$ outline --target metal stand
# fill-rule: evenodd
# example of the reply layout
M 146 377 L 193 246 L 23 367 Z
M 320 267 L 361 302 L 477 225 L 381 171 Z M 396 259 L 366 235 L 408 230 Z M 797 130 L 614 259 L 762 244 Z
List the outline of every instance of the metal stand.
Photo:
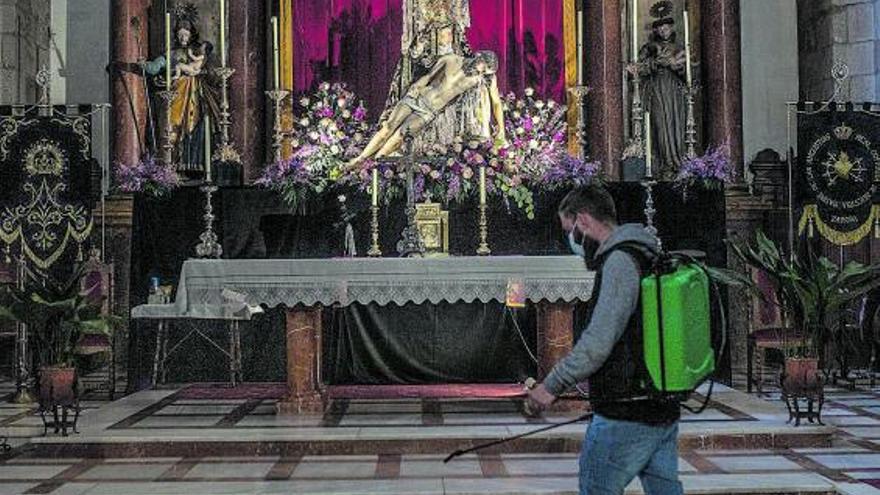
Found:
M 229 67 L 221 67 L 214 70 L 215 74 L 221 79 L 222 86 L 220 108 L 220 118 L 218 123 L 220 130 L 220 145 L 217 150 L 216 155 L 216 161 L 224 162 L 241 163 L 240 155 L 233 145 L 229 141 L 229 129 L 231 125 L 229 106 L 228 90 L 229 80 L 236 71 Z
M 406 171 L 406 182 L 407 204 L 406 209 L 407 225 L 403 231 L 401 240 L 397 243 L 397 250 L 401 257 L 420 257 L 424 255 L 425 251 L 425 247 L 416 222 L 416 208 L 415 203 L 414 180 L 413 136 L 408 133 L 404 136 L 405 158 L 404 164 Z
M 273 103 L 273 140 L 272 145 L 274 162 L 279 162 L 282 158 L 282 150 L 284 135 L 281 125 L 281 104 L 291 93 L 285 90 L 278 89 L 265 92 Z
M 491 254 L 491 250 L 488 245 L 488 232 L 487 209 L 487 204 L 482 203 L 479 205 L 480 213 L 479 227 L 480 229 L 480 244 L 477 250 L 477 254 L 480 256 L 487 256 Z
M 165 105 L 165 130 L 163 138 L 162 149 L 161 162 L 167 166 L 173 165 L 173 149 L 174 145 L 172 139 L 173 128 L 171 114 L 171 108 L 176 92 L 173 90 L 158 91 L 158 95 Z
M 590 88 L 580 85 L 570 88 L 569 90 L 576 101 L 578 110 L 578 118 L 576 130 L 576 135 L 578 140 L 579 148 L 578 157 L 583 160 L 586 159 L 587 140 L 586 131 L 587 127 L 585 106 L 586 100 L 586 96 L 590 93 Z
M 654 224 L 654 217 L 656 213 L 655 204 L 653 196 L 653 189 L 657 182 L 651 177 L 646 177 L 642 184 L 646 191 L 646 199 L 644 212 L 646 220 L 645 227 L 645 231 L 656 239 L 657 241 L 658 248 L 662 250 L 662 242 L 658 235 L 658 231 Z
M 29 350 L 29 334 L 27 326 L 21 322 L 16 325 L 15 357 L 16 369 L 16 391 L 11 400 L 12 403 L 21 404 L 34 404 L 36 400 L 30 391 L 31 387 L 31 371 Z M 22 253 L 18 258 L 17 275 L 17 283 L 21 291 L 25 286 L 25 279 L 27 272 L 25 265 L 26 261 Z
M 196 253 L 199 258 L 220 258 L 223 252 L 222 247 L 218 242 L 218 237 L 213 229 L 213 225 L 215 217 L 213 213 L 212 195 L 219 189 L 212 182 L 208 182 L 199 189 L 206 195 L 205 213 L 203 216 L 205 223 L 205 230 L 199 237 L 201 241 L 196 247 Z
M 685 88 L 685 92 L 687 103 L 686 130 L 685 136 L 686 150 L 686 155 L 687 159 L 693 159 L 697 157 L 696 150 L 697 138 L 697 134 L 695 116 L 695 98 L 700 89 L 698 85 L 692 85 Z
M 372 219 L 371 217 L 371 233 L 372 243 L 370 248 L 367 253 L 369 257 L 382 257 L 382 252 L 379 245 L 379 224 L 378 220 L 379 208 L 377 205 L 373 205 L 371 208 Z
M 645 149 L 643 137 L 644 133 L 644 118 L 643 105 L 641 96 L 640 77 L 636 73 L 633 77 L 633 97 L 631 109 L 632 131 L 629 141 L 623 153 L 623 158 L 641 158 L 645 157 Z

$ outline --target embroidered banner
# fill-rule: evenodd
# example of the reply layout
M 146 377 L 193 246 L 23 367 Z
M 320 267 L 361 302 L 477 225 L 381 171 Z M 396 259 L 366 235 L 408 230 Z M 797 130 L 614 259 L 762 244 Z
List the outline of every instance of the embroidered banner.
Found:
M 850 245 L 858 243 L 870 233 L 873 225 L 880 220 L 880 209 L 878 205 L 878 181 L 880 177 L 880 114 L 857 108 L 838 109 L 814 112 L 803 112 L 798 115 L 799 175 L 798 192 L 802 199 L 803 209 L 799 230 L 811 232 L 814 226 L 825 239 L 837 245 Z
M 20 107 L 0 107 L 0 183 L 4 184 L 0 192 L 0 241 L 4 250 L 4 258 L 23 253 L 28 263 L 42 270 L 50 270 L 55 263 L 74 255 L 82 257 L 83 246 L 92 230 L 92 215 L 91 181 L 93 160 L 91 156 L 91 122 L 87 112 L 89 107 L 54 107 L 48 116 L 40 114 L 35 106 L 27 111 Z

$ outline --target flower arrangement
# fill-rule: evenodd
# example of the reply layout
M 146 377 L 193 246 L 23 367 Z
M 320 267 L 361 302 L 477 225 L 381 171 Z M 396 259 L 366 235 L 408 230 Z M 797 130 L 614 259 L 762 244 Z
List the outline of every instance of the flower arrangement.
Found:
M 506 134 L 511 141 L 504 154 L 504 160 L 507 170 L 530 175 L 536 177 L 542 175 L 544 170 L 549 167 L 567 153 L 566 144 L 567 125 L 565 116 L 566 108 L 552 100 L 535 99 L 533 88 L 526 88 L 524 99 L 519 99 L 511 92 L 504 99 Z
M 707 189 L 717 189 L 728 183 L 732 182 L 734 176 L 731 162 L 729 146 L 725 144 L 717 147 L 708 149 L 704 155 L 690 159 L 684 161 L 675 180 L 676 186 L 685 193 L 689 189 L 695 185 L 699 185 Z
M 157 162 L 152 155 L 147 155 L 135 164 L 128 165 L 119 163 L 115 163 L 115 176 L 118 190 L 127 193 L 144 193 L 156 197 L 160 197 L 168 193 L 180 185 L 180 178 L 173 168 Z

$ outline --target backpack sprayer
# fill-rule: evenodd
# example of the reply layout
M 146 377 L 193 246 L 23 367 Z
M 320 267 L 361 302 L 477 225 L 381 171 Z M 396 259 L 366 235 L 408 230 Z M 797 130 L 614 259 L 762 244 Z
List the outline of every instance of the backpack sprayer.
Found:
M 725 351 L 727 336 L 727 321 L 718 285 L 710 276 L 704 264 L 696 259 L 704 254 L 686 250 L 660 254 L 652 264 L 650 271 L 641 278 L 641 310 L 645 366 L 654 389 L 651 398 L 679 399 L 683 408 L 695 414 L 703 412 L 709 404 L 714 383 L 711 377 L 717 362 Z M 552 424 L 535 430 L 455 451 L 444 459 L 444 464 L 459 456 L 590 419 L 594 414 L 590 412 L 571 420 Z M 710 290 L 714 297 L 719 310 L 721 330 L 721 341 L 717 356 L 712 346 L 710 298 Z M 705 380 L 711 380 L 704 402 L 696 409 L 683 403 Z M 529 356 L 538 366 L 540 372 L 545 372 L 529 347 L 516 319 L 512 318 L 517 332 Z M 635 257 L 642 256 L 628 245 L 620 244 L 619 248 Z M 524 384 L 527 391 L 538 383 L 531 377 Z M 588 399 L 588 394 L 576 385 L 576 390 L 581 397 Z M 509 306 L 506 310 L 514 316 Z

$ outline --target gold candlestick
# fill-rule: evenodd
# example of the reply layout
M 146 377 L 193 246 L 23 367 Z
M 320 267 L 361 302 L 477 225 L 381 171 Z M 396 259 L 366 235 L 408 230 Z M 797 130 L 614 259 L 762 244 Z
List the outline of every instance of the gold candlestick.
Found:
M 281 122 L 281 105 L 284 99 L 290 95 L 289 91 L 277 89 L 275 90 L 266 92 L 267 96 L 272 100 L 274 109 L 273 140 L 272 146 L 274 163 L 282 160 L 282 151 L 283 141 L 285 134 L 282 129 Z
M 171 109 L 176 92 L 172 89 L 158 92 L 159 98 L 163 101 L 165 110 L 165 130 L 163 138 L 161 160 L 165 165 L 169 166 L 173 165 L 173 153 L 174 143 L 172 138 L 173 132 L 173 128 L 171 114 Z
M 693 159 L 697 157 L 696 149 L 697 137 L 697 133 L 695 117 L 695 98 L 696 94 L 700 89 L 696 86 L 690 84 L 685 89 L 687 106 L 686 121 L 686 133 L 685 137 L 686 151 L 686 158 Z
M 479 225 L 480 233 L 480 243 L 476 253 L 480 256 L 487 256 L 491 254 L 491 250 L 488 244 L 488 230 L 487 207 L 487 203 L 483 202 L 479 205 L 480 215 Z
M 221 91 L 220 112 L 218 125 L 220 132 L 220 142 L 215 156 L 218 161 L 223 162 L 241 163 L 240 155 L 233 143 L 230 143 L 229 134 L 229 129 L 231 125 L 231 117 L 229 99 L 229 79 L 235 74 L 235 69 L 224 66 L 214 70 L 215 74 L 221 79 Z
M 586 159 L 587 140 L 586 129 L 587 131 L 586 112 L 585 106 L 586 100 L 586 96 L 590 93 L 590 88 L 582 85 L 578 85 L 569 89 L 572 96 L 576 101 L 578 112 L 578 117 L 576 129 L 576 134 L 578 142 L 578 157 L 582 159 Z
M 371 207 L 372 218 L 371 216 L 371 234 L 372 242 L 371 247 L 367 253 L 369 257 L 382 257 L 382 252 L 379 245 L 379 223 L 378 219 L 379 209 L 378 205 L 374 203 Z

